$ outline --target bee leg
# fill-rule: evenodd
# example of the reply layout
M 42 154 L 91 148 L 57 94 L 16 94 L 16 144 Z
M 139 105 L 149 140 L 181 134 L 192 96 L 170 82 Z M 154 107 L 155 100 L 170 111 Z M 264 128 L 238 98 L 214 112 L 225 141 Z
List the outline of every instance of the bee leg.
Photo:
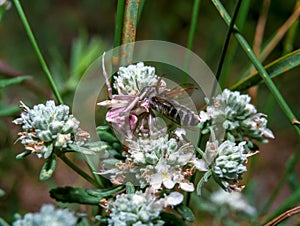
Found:
M 106 73 L 105 63 L 104 58 L 105 60 L 105 51 L 102 56 L 102 67 L 103 73 L 105 80 L 106 85 L 107 87 L 109 98 L 112 99 L 112 90 L 108 76 L 107 71 Z

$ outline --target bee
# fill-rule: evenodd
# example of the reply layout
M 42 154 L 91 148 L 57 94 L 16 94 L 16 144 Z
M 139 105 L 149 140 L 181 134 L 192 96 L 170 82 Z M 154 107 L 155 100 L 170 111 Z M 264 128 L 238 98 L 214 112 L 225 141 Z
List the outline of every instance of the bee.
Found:
M 156 92 L 150 99 L 150 106 L 159 113 L 163 115 L 172 121 L 176 123 L 185 127 L 192 127 L 197 126 L 200 122 L 200 117 L 194 111 L 187 107 L 179 103 L 176 99 L 184 94 L 191 95 L 191 92 L 196 88 L 190 84 L 186 84 L 182 87 L 178 86 L 170 90 L 166 88 L 162 93 Z
M 97 105 L 103 106 L 107 106 L 111 108 L 106 115 L 106 120 L 114 125 L 114 127 L 125 132 L 127 137 L 132 136 L 134 132 L 138 131 L 152 135 L 164 133 L 166 129 L 165 127 L 160 131 L 154 132 L 155 123 L 157 124 L 156 112 L 161 115 L 180 125 L 187 127 L 192 127 L 197 126 L 200 122 L 200 117 L 192 110 L 176 101 L 176 98 L 180 96 L 188 90 L 187 88 L 177 87 L 172 89 L 168 89 L 165 81 L 160 76 L 155 85 L 146 86 L 135 95 L 131 95 L 121 94 L 113 95 L 112 90 L 104 64 L 104 55 L 102 61 L 102 67 L 110 100 L 101 102 Z

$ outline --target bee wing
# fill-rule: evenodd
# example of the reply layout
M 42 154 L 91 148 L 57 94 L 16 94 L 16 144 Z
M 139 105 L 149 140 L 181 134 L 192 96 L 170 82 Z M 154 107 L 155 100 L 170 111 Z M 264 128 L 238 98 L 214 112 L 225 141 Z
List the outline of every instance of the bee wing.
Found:
M 184 94 L 185 95 L 191 96 L 196 89 L 197 89 L 194 84 L 189 83 L 188 83 L 181 85 L 179 87 L 179 85 L 173 88 L 162 93 L 162 96 L 165 98 L 177 99 L 178 98 L 182 95 Z

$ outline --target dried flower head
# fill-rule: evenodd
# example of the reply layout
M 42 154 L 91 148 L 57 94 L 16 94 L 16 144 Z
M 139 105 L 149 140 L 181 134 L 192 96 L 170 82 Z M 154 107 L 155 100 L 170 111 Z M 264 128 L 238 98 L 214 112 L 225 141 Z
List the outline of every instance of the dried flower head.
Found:
M 73 143 L 80 145 L 84 144 L 89 138 L 89 134 L 79 128 L 79 121 L 74 116 L 69 114 L 69 106 L 63 105 L 55 106 L 54 101 L 47 101 L 45 105 L 41 104 L 36 105 L 31 109 L 22 102 L 20 102 L 20 106 L 23 110 L 21 117 L 14 120 L 13 123 L 22 125 L 23 131 L 18 134 L 20 138 L 18 138 L 28 151 L 37 155 L 39 158 L 44 157 L 45 159 L 50 156 L 54 148 L 61 148 L 59 149 L 67 148 L 68 144 Z
M 60 226 L 75 226 L 77 221 L 77 219 L 73 212 L 67 209 L 55 209 L 53 205 L 49 204 L 45 205 L 43 205 L 38 213 L 29 213 L 25 214 L 23 218 L 19 215 L 16 215 L 17 220 L 11 225 L 15 226 L 47 226 L 51 225 Z

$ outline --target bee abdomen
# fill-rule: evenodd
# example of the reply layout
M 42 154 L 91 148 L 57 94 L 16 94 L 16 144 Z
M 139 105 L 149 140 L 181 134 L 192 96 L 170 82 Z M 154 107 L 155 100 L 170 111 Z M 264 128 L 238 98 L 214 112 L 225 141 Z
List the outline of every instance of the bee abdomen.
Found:
M 165 116 L 175 122 L 184 126 L 196 126 L 199 124 L 200 120 L 198 115 L 190 109 L 182 105 L 169 102 L 168 100 L 158 97 L 155 96 L 151 98 L 150 104 L 152 108 Z

